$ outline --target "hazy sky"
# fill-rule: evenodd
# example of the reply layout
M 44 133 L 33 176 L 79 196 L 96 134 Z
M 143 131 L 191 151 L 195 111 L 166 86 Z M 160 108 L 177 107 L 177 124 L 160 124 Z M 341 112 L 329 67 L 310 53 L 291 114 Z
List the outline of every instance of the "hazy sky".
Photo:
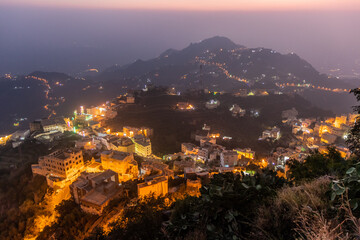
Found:
M 250 47 L 265 47 L 274 49 L 282 53 L 295 52 L 322 72 L 326 72 L 331 68 L 341 67 L 347 75 L 360 71 L 360 0 L 209 0 L 185 1 L 165 0 L 133 0 L 129 1 L 109 0 L 0 0 L 0 74 L 11 72 L 16 73 L 28 73 L 35 70 L 75 73 L 91 67 L 103 69 L 114 64 L 125 64 L 136 60 L 153 58 L 169 48 L 181 49 L 193 42 L 218 35 L 228 37 L 235 42 Z
M 89 0 L 8 0 L 1 0 L 4 5 L 23 6 L 25 5 L 36 6 L 69 7 L 74 8 L 90 8 L 133 9 L 151 9 L 196 10 L 201 10 L 205 11 L 210 10 L 257 10 L 287 10 L 291 9 L 300 10 L 308 9 L 315 10 L 349 10 L 360 9 L 360 0 L 220 0 L 154 0 Z

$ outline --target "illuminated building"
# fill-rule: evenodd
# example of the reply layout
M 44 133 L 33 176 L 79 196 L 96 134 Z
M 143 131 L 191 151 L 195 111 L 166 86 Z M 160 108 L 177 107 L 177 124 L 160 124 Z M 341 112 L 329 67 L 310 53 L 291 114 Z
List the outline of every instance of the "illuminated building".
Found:
M 276 140 L 280 138 L 281 134 L 280 136 L 280 129 L 276 127 L 274 127 L 270 130 L 267 130 L 263 131 L 262 135 L 262 139 L 268 139 L 266 138 L 272 139 L 276 139 Z
M 106 146 L 107 150 L 114 150 L 122 152 L 135 153 L 135 145 L 131 139 L 126 137 L 119 137 L 115 135 L 108 135 L 104 137 L 103 137 L 100 139 L 102 143 Z
M 103 169 L 101 164 L 102 163 L 96 162 L 94 158 L 92 158 L 91 162 L 86 165 L 86 172 L 91 173 L 103 172 Z
M 347 116 L 337 116 L 335 119 L 334 123 L 334 127 L 339 128 L 340 128 L 343 123 L 345 125 L 347 122 Z
M 98 148 L 101 148 L 100 141 L 92 138 L 83 138 L 81 139 L 76 141 L 75 143 L 75 147 L 78 148 L 84 148 L 86 150 L 94 150 Z
M 106 169 L 110 169 L 113 171 L 117 172 L 121 181 L 125 181 L 129 180 L 133 178 L 137 178 L 139 172 L 138 171 L 138 165 L 134 158 L 132 154 L 124 152 L 112 151 L 105 151 L 101 153 L 101 163 L 103 168 Z
M 183 110 L 194 110 L 195 108 L 193 105 L 187 102 L 180 102 L 178 103 L 177 103 L 176 107 L 178 108 L 176 109 Z
M 207 102 L 206 101 L 205 107 L 208 109 L 214 109 L 220 106 L 220 101 L 216 100 L 212 100 L 214 99 L 211 100 Z
M 204 147 L 206 143 L 216 144 L 216 138 L 207 137 L 205 138 L 200 139 L 200 146 L 203 147 Z
M 220 133 L 212 133 L 208 136 L 211 138 L 220 138 Z
M 350 125 L 354 124 L 358 116 L 358 114 L 349 114 L 347 120 L 348 118 L 348 120 L 347 124 Z
M 195 160 L 194 162 L 191 158 L 191 160 L 179 160 L 181 161 L 176 160 L 174 161 L 173 168 L 176 171 L 182 171 L 186 168 L 191 168 L 195 167 Z
M 96 116 L 100 116 L 105 114 L 106 110 L 104 107 L 90 107 L 92 108 L 88 108 L 87 107 L 86 112 L 88 115 Z
M 11 135 L 8 135 L 0 137 L 0 145 L 5 145 L 9 139 L 10 139 Z
M 91 120 L 89 121 L 88 122 L 88 126 L 92 129 L 99 129 L 101 127 L 101 123 L 96 121 Z
M 335 146 L 335 148 L 340 154 L 342 158 L 349 158 L 351 154 L 350 150 L 347 148 L 343 146 Z M 320 153 L 325 154 L 329 153 L 328 151 L 328 147 L 326 146 L 320 146 L 318 149 Z
M 232 112 L 232 116 L 236 117 L 237 116 L 241 117 L 245 116 L 246 112 L 246 111 L 247 110 L 243 109 L 236 104 L 235 104 L 228 110 Z
M 110 201 L 120 194 L 121 190 L 119 186 L 119 181 L 117 173 L 111 170 L 107 170 L 100 173 L 84 173 L 74 182 L 70 186 L 70 192 L 75 202 L 80 205 L 81 208 L 84 212 L 97 215 L 101 215 L 103 208 L 107 206 Z
M 142 162 L 141 167 L 141 175 L 148 175 L 154 172 L 155 172 L 159 173 L 155 175 L 156 176 L 163 176 L 172 177 L 174 176 L 174 172 L 173 171 L 169 169 L 169 165 L 165 164 L 160 161 L 156 159 L 146 159 L 146 161 Z M 154 176 L 150 176 L 153 177 L 155 177 Z
M 167 194 L 168 192 L 168 178 L 165 176 L 154 177 L 153 179 L 137 185 L 138 193 L 138 197 L 141 198 L 146 197 L 144 196 L 152 195 L 152 193 L 155 197 L 159 196 L 163 196 Z
M 237 164 L 238 158 L 238 153 L 236 151 L 226 150 L 220 154 L 220 158 L 221 166 L 224 167 L 233 167 Z
M 250 159 L 254 159 L 255 157 L 255 151 L 252 151 L 251 148 L 246 148 L 242 149 L 238 148 L 233 150 L 236 151 L 238 155 L 238 158 L 241 159 L 242 157 Z
M 211 127 L 209 125 L 205 124 L 204 124 L 202 128 L 202 130 L 209 131 L 211 130 Z
M 13 141 L 23 141 L 30 136 L 30 130 L 17 130 L 16 132 L 11 135 L 10 140 Z
M 123 137 L 118 140 L 118 141 L 111 142 L 111 149 L 114 150 L 122 152 L 133 153 L 135 153 L 135 145 L 131 139 L 125 137 Z
M 197 130 L 195 133 L 195 137 L 194 135 L 195 141 L 199 141 L 204 138 L 207 138 L 209 135 L 209 131 L 207 130 Z
M 142 156 L 146 157 L 151 155 L 152 153 L 151 144 L 150 139 L 146 138 L 143 139 L 135 140 L 135 153 L 141 156 Z
M 135 97 L 134 96 L 129 94 L 129 95 L 126 96 L 126 103 L 131 104 L 135 103 Z
M 181 146 L 181 151 L 185 154 L 196 154 L 197 152 L 196 147 L 197 149 L 197 146 L 191 143 L 182 143 Z
M 338 136 L 337 136 L 333 134 L 328 133 L 324 133 L 323 135 L 322 133 L 321 140 L 321 141 L 327 144 L 333 144 L 336 140 Z
M 202 194 L 200 194 L 200 189 L 202 185 L 200 179 L 193 180 L 189 179 L 187 179 L 186 182 L 186 193 L 190 195 L 190 196 L 194 196 L 198 197 Z
M 62 133 L 67 130 L 67 126 L 66 123 L 63 118 L 59 117 L 55 118 L 45 119 L 43 119 L 41 121 L 42 128 L 44 132 L 48 132 L 57 131 L 62 132 Z
M 335 119 L 336 118 L 328 118 L 324 121 L 327 123 L 332 125 L 333 123 L 334 125 Z
M 40 157 L 37 164 L 32 164 L 32 170 L 33 174 L 37 174 L 49 177 L 60 178 L 58 179 L 68 180 L 72 179 L 80 173 L 84 166 L 83 156 L 81 150 L 71 149 L 64 150 L 59 150 L 52 153 L 48 155 Z
M 209 157 L 209 149 L 205 148 L 198 148 L 198 150 L 197 150 L 199 158 L 203 159 L 204 161 L 208 159 Z
M 127 126 L 124 126 L 123 128 L 123 132 L 124 136 L 132 138 L 137 135 L 142 135 L 146 137 L 151 137 L 153 134 L 153 129 L 151 128 L 143 127 L 139 128 Z
M 330 125 L 326 124 L 327 125 L 323 124 L 319 126 L 318 129 L 320 130 L 318 130 L 320 138 L 324 133 L 331 133 L 332 128 L 331 127 Z

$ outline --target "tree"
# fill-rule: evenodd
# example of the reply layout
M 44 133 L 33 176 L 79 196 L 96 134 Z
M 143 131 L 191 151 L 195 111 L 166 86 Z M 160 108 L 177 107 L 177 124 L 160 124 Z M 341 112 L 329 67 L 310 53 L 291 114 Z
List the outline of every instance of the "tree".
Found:
M 207 239 L 241 239 L 249 233 L 250 226 L 252 221 L 256 215 L 256 210 L 261 204 L 269 199 L 276 194 L 276 190 L 282 187 L 285 183 L 285 179 L 277 177 L 275 172 L 268 170 L 264 170 L 264 172 L 257 173 L 253 176 L 230 173 L 214 175 L 209 185 L 206 185 L 201 188 L 201 194 L 200 198 L 188 197 L 183 200 L 177 201 L 169 224 L 166 231 L 170 239 L 177 237 L 185 238 L 189 233 L 199 231 L 206 234 Z
M 340 153 L 333 147 L 328 147 L 328 153 L 323 154 L 317 151 L 312 154 L 306 158 L 304 162 L 300 162 L 296 160 L 292 159 L 287 163 L 290 169 L 289 172 L 290 179 L 296 182 L 300 182 L 304 180 L 311 180 L 322 176 L 327 175 L 339 176 L 344 174 L 350 163 L 341 157 Z
M 347 143 L 350 150 L 359 157 L 360 157 L 360 122 L 358 117 L 356 120 L 356 121 L 347 138 Z M 351 90 L 350 93 L 353 93 L 358 101 L 360 101 L 360 88 L 356 88 Z M 360 113 L 360 105 L 352 107 L 355 113 L 356 111 L 359 115 Z

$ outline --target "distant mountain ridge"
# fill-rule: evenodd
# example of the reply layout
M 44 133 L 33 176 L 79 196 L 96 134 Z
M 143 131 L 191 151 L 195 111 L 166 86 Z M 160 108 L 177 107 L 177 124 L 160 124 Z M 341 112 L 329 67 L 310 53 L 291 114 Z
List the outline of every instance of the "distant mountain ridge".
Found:
M 145 61 L 139 59 L 133 63 L 122 66 L 112 66 L 101 73 L 98 77 L 98 81 L 106 81 L 110 80 L 123 82 L 130 87 L 140 87 L 150 82 L 156 85 L 173 86 L 177 86 L 181 88 L 190 88 L 195 87 L 197 83 L 208 87 L 221 88 L 218 90 L 228 90 L 232 88 L 242 88 L 252 86 L 274 88 L 276 83 L 289 83 L 302 84 L 306 83 L 327 84 L 336 84 L 336 79 L 330 79 L 325 75 L 320 73 L 309 63 L 294 53 L 284 54 L 279 53 L 271 49 L 261 48 L 248 48 L 242 45 L 237 44 L 225 37 L 216 36 L 196 43 L 192 43 L 187 47 L 181 50 L 168 49 L 162 53 L 156 58 Z M 241 78 L 247 81 L 247 85 L 240 81 Z
M 104 72 L 117 72 L 117 71 L 131 74 L 133 69 L 137 70 L 139 74 L 140 73 L 144 73 L 148 71 L 152 70 L 161 66 L 182 64 L 186 63 L 191 60 L 195 57 L 202 54 L 205 50 L 211 50 L 224 49 L 229 50 L 240 47 L 244 47 L 234 43 L 229 39 L 225 37 L 215 36 L 217 37 L 209 38 L 197 43 L 192 43 L 187 47 L 181 50 L 169 49 L 160 54 L 159 57 L 146 61 L 140 60 L 136 60 L 134 63 L 123 66 L 113 66 L 109 68 L 104 70 Z

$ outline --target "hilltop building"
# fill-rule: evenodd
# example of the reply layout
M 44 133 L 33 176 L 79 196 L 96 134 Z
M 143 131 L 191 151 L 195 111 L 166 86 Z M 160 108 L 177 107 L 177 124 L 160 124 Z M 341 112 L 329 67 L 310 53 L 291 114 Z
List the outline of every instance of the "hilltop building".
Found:
M 147 177 L 147 179 L 152 178 L 158 176 L 163 176 L 172 177 L 174 176 L 174 172 L 173 171 L 169 169 L 169 165 L 165 164 L 160 161 L 156 159 L 146 159 L 146 161 L 142 162 L 141 173 L 141 175 L 148 175 L 152 173 L 156 172 L 157 174 L 153 176 Z
M 58 131 L 63 133 L 63 132 L 67 130 L 67 126 L 63 118 L 59 117 L 55 117 L 57 118 L 43 119 L 41 121 L 41 125 L 44 132 Z
M 104 116 L 106 112 L 106 108 L 104 107 L 89 107 L 91 108 L 87 108 L 86 111 L 87 114 L 90 115 L 95 116 L 93 117 L 100 116 Z
M 124 152 L 114 151 L 105 151 L 101 153 L 101 163 L 103 168 L 106 169 L 110 169 L 113 171 L 118 173 L 120 181 L 126 181 L 135 178 L 137 178 L 139 172 L 138 169 L 138 165 L 136 161 L 134 159 L 133 154 L 128 153 Z
M 73 180 L 79 175 L 82 170 L 84 166 L 83 156 L 81 150 L 71 149 L 67 149 L 65 150 L 59 150 L 52 153 L 46 156 L 43 156 L 39 158 L 38 164 L 32 164 L 32 170 L 33 174 L 37 174 L 42 175 L 47 177 L 49 186 L 53 186 L 54 182 L 58 181 L 69 180 Z

